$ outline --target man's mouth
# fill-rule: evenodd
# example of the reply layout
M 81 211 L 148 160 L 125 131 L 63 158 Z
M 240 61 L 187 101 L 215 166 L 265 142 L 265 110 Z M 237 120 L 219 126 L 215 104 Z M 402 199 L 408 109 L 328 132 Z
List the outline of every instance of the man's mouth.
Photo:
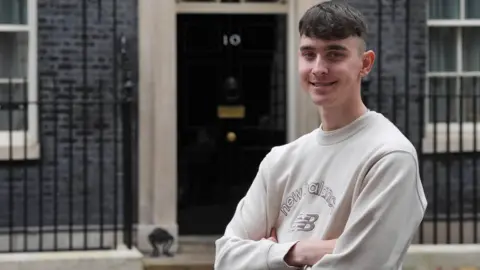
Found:
M 334 85 L 337 82 L 310 82 L 311 85 L 315 87 L 326 87 Z

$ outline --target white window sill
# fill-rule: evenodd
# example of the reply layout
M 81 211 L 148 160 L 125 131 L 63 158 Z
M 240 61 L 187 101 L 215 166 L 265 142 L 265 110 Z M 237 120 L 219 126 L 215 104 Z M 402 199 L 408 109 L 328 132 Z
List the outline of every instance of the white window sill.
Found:
M 459 133 L 453 135 L 451 131 L 449 138 L 446 132 L 437 132 L 436 138 L 434 132 L 427 132 L 426 136 L 423 139 L 423 146 L 422 152 L 430 154 L 439 153 L 449 153 L 451 152 L 456 153 L 467 152 L 480 151 L 480 131 L 478 134 L 476 140 L 476 149 L 474 149 L 474 145 L 475 139 L 473 134 L 463 134 L 461 137 Z
M 39 143 L 34 143 L 26 145 L 16 145 L 12 146 L 6 145 L 0 145 L 0 161 L 7 161 L 11 160 L 14 161 L 31 160 L 35 160 L 40 158 L 40 147 Z

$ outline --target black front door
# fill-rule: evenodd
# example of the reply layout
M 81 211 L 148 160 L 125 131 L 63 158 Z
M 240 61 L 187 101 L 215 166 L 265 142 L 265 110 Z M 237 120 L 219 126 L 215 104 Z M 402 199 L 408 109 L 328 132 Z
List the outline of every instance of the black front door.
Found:
M 177 39 L 178 68 L 177 72 L 178 86 L 178 210 L 179 234 L 222 234 L 233 214 L 238 201 L 244 196 L 256 174 L 260 162 L 272 147 L 286 143 L 286 15 L 200 15 L 182 14 L 177 17 L 178 22 Z

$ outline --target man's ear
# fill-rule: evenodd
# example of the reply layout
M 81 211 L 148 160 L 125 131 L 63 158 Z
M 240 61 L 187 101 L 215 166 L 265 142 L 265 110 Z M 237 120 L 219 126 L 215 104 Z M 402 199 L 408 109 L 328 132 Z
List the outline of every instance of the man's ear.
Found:
M 373 66 L 375 59 L 375 53 L 371 50 L 367 51 L 363 54 L 362 68 L 360 72 L 360 76 L 363 77 L 367 76 L 370 72 L 373 67 Z

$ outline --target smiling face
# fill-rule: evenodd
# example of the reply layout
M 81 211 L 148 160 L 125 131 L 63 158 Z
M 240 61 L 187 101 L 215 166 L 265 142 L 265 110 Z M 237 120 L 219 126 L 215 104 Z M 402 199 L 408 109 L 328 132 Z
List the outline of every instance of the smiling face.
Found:
M 348 103 L 348 102 L 360 97 L 360 88 L 361 78 L 370 71 L 374 56 L 373 52 L 364 52 L 364 47 L 360 38 L 356 37 L 349 37 L 345 39 L 337 40 L 325 40 L 303 36 L 300 38 L 299 61 L 299 70 L 301 85 L 304 90 L 308 92 L 313 102 L 318 106 L 328 107 Z
M 361 102 L 360 93 L 361 78 L 367 75 L 372 68 L 375 56 L 372 51 L 365 52 L 367 33 L 367 28 L 364 17 L 358 10 L 347 4 L 334 1 L 326 1 L 313 6 L 305 12 L 299 23 L 300 44 L 299 51 L 299 73 L 302 88 L 307 91 L 315 104 L 324 108 L 341 105 L 348 106 L 356 105 Z

